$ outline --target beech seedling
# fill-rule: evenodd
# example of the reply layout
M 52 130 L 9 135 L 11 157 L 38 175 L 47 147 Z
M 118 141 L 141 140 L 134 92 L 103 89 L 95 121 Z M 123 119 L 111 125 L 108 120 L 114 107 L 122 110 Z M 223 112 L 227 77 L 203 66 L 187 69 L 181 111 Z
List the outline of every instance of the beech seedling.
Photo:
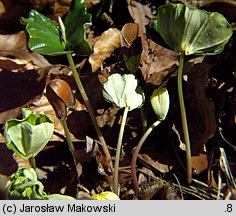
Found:
M 5 127 L 4 135 L 6 142 L 7 147 L 15 152 L 19 156 L 25 159 L 31 159 L 31 164 L 35 169 L 35 163 L 34 158 L 46 145 L 52 136 L 54 129 L 54 124 L 52 120 L 42 112 L 40 114 L 36 114 L 36 113 L 27 108 L 23 108 L 22 111 L 23 119 L 19 120 L 20 119 L 11 119 L 6 122 Z
M 167 45 L 173 50 L 180 55 L 177 83 L 178 87 L 178 92 L 184 137 L 184 139 L 186 146 L 187 170 L 187 183 L 190 184 L 192 180 L 192 171 L 191 152 L 189 135 L 182 87 L 182 79 L 184 60 L 184 55 L 214 55 L 219 53 L 223 50 L 225 45 L 229 40 L 232 35 L 232 28 L 224 16 L 216 12 L 209 12 L 195 8 L 189 7 L 181 3 L 175 4 L 171 3 L 158 8 L 158 13 L 156 21 L 154 21 L 154 28 L 161 36 Z
M 13 173 L 10 177 L 10 183 L 7 188 L 8 195 L 9 199 L 19 200 L 74 200 L 76 199 L 70 196 L 58 194 L 54 194 L 46 195 L 48 194 L 44 191 L 44 187 L 42 183 L 37 179 L 37 175 L 34 169 L 30 168 L 22 168 Z
M 161 123 L 161 121 L 165 120 L 166 117 L 169 109 L 170 101 L 169 95 L 167 89 L 162 87 L 154 90 L 150 98 L 151 105 L 154 111 L 158 118 L 146 131 L 143 135 L 136 147 L 133 153 L 133 155 L 131 163 L 131 172 L 134 189 L 136 196 L 138 196 L 139 188 L 138 182 L 136 174 L 136 163 L 138 155 L 139 152 L 142 146 L 149 135 L 153 130 L 153 129 Z
M 31 50 L 45 55 L 51 55 L 53 56 L 66 54 L 75 81 L 83 99 L 92 121 L 97 134 L 99 141 L 104 145 L 102 145 L 108 166 L 110 171 L 112 167 L 109 151 L 103 136 L 99 127 L 97 123 L 95 114 L 77 71 L 72 57 L 72 53 L 82 56 L 86 56 L 92 54 L 92 49 L 85 36 L 85 31 L 91 24 L 91 15 L 87 13 L 87 9 L 85 4 L 83 0 L 72 0 L 69 11 L 63 21 L 59 16 L 58 20 L 59 26 L 52 20 L 48 18 L 42 14 L 32 9 L 29 14 L 29 18 L 21 18 L 21 23 L 26 25 L 26 29 L 29 35 L 29 41 L 28 45 Z
M 109 76 L 107 82 L 104 83 L 103 88 L 103 96 L 108 102 L 113 103 L 120 108 L 124 108 L 123 118 L 122 118 L 117 145 L 114 170 L 114 191 L 117 195 L 119 194 L 118 185 L 119 185 L 118 180 L 118 174 L 120 155 L 124 130 L 128 112 L 134 109 L 141 107 L 144 102 L 145 98 L 143 90 L 138 86 L 138 82 L 134 75 L 132 74 L 125 74 L 123 75 L 116 73 Z

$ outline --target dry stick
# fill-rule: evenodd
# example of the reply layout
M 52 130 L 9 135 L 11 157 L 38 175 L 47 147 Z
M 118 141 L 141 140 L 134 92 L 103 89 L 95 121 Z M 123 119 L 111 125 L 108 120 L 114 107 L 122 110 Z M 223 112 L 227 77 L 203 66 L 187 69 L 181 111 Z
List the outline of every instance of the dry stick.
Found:
M 178 72 L 177 83 L 178 87 L 178 91 L 180 107 L 182 123 L 183 132 L 184 136 L 184 139 L 186 147 L 186 151 L 187 169 L 187 183 L 190 184 L 191 184 L 192 180 L 192 167 L 191 154 L 191 150 L 189 136 L 187 121 L 186 113 L 183 95 L 182 86 L 182 79 L 184 60 L 184 52 L 181 52 L 180 59 L 179 67 Z
M 123 137 L 125 126 L 126 121 L 128 113 L 128 107 L 125 107 L 124 111 L 120 128 L 118 140 L 117 145 L 115 160 L 114 171 L 114 193 L 116 193 L 119 197 L 119 192 L 118 188 L 119 182 L 118 183 L 119 165 L 120 155 L 122 143 Z
M 106 164 L 110 165 L 109 166 L 109 170 L 112 171 L 113 167 L 109 150 L 106 144 L 105 140 L 97 123 L 97 122 L 93 109 L 91 105 L 88 97 L 82 83 L 78 74 L 71 54 L 69 54 L 71 53 L 67 54 L 68 61 L 70 65 L 70 67 L 76 83 L 83 99 L 89 114 L 93 124 L 99 140 L 102 145 L 103 151 L 105 155 L 106 159 Z
M 158 120 L 152 124 L 146 131 L 140 140 L 135 149 L 133 155 L 131 163 L 131 172 L 132 178 L 134 189 L 136 196 L 138 196 L 139 188 L 139 186 L 136 174 L 136 163 L 138 155 L 139 152 L 142 146 L 146 139 L 152 131 L 152 130 L 162 121 Z

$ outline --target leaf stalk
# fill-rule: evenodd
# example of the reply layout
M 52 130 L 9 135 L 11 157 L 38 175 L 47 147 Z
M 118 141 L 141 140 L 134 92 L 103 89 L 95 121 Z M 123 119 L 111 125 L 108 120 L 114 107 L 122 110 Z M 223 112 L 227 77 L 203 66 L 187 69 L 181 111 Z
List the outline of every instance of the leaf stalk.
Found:
M 119 134 L 117 145 L 115 160 L 114 171 L 114 193 L 116 193 L 119 197 L 119 184 L 118 179 L 119 169 L 120 151 L 121 153 L 122 142 L 124 133 L 125 125 L 129 109 L 128 107 L 125 107 L 121 123 Z
M 72 73 L 78 88 L 80 92 L 85 104 L 91 119 L 93 124 L 99 140 L 102 145 L 103 151 L 105 155 L 106 159 L 106 163 L 109 167 L 109 170 L 112 171 L 112 165 L 110 153 L 104 138 L 99 127 L 97 123 L 96 117 L 88 97 L 76 69 L 71 53 L 68 53 L 67 56 L 70 67 L 72 71 Z
M 133 153 L 133 155 L 131 163 L 131 170 L 132 180 L 134 188 L 134 189 L 136 196 L 138 196 L 139 190 L 139 186 L 136 174 L 136 163 L 139 152 L 142 146 L 149 135 L 157 125 L 158 125 L 162 122 L 159 120 L 158 120 L 152 124 L 146 131 L 143 135 L 136 147 Z
M 189 135 L 188 126 L 187 121 L 186 112 L 183 95 L 182 84 L 183 74 L 184 56 L 184 52 L 182 51 L 180 56 L 180 60 L 179 64 L 177 80 L 178 92 L 180 107 L 182 123 L 182 127 L 184 136 L 184 140 L 186 147 L 186 152 L 187 170 L 187 183 L 190 184 L 191 184 L 192 180 L 192 166 L 191 153 L 191 149 Z

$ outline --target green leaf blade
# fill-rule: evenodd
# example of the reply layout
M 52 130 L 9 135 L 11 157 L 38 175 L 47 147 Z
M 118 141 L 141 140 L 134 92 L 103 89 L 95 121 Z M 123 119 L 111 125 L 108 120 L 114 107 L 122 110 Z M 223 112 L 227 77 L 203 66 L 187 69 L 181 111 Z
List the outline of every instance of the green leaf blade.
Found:
M 54 129 L 54 124 L 50 118 L 41 113 L 39 116 L 35 113 L 31 111 L 31 115 L 27 110 L 22 112 L 27 115 L 24 119 L 20 120 L 15 119 L 9 120 L 6 123 L 4 134 L 6 140 L 6 144 L 9 149 L 13 150 L 16 154 L 25 159 L 30 159 L 28 158 L 34 157 L 44 148 L 49 141 L 53 133 Z
M 185 8 L 183 4 L 167 4 L 169 5 L 159 7 L 158 12 L 158 25 L 159 27 L 156 26 L 156 28 L 168 46 L 172 48 L 177 53 L 181 52 L 181 48 L 179 42 L 180 41 L 182 41 L 185 23 L 185 19 L 183 19 L 185 12 Z
M 58 26 L 51 20 L 33 9 L 29 14 L 29 18 L 27 19 L 23 18 L 22 17 L 21 22 L 26 25 L 26 29 L 29 34 L 30 38 L 29 39 L 29 48 L 33 51 L 35 51 L 41 54 L 48 55 L 59 55 L 64 54 L 69 52 L 65 50 L 65 46 L 62 42 L 60 38 L 60 32 Z
M 211 13 L 206 11 L 195 8 L 191 8 L 183 4 L 179 3 L 177 4 L 169 4 L 159 7 L 158 12 L 158 24 L 155 24 L 154 29 L 159 32 L 162 37 L 168 46 L 178 53 L 183 52 L 187 55 L 214 55 L 220 53 L 223 49 L 225 45 L 229 40 L 233 33 L 232 29 L 230 25 L 224 16 L 218 13 L 214 12 Z
M 92 53 L 92 49 L 85 37 L 85 32 L 86 28 L 90 26 L 92 24 L 91 21 L 91 15 L 87 13 L 87 9 L 85 4 L 83 0 L 73 0 L 68 14 L 67 15 L 65 21 L 66 42 L 66 47 L 70 50 L 71 50 L 75 51 L 78 55 L 82 55 L 82 56 L 91 54 Z
M 211 13 L 205 12 L 209 14 L 204 24 L 204 28 L 202 28 L 197 32 L 200 32 L 196 36 L 193 41 L 190 42 L 190 46 L 189 47 L 190 53 L 198 54 L 205 53 L 206 55 L 211 54 L 217 53 L 222 50 L 230 38 L 232 34 L 232 29 L 229 23 L 225 20 L 224 16 L 218 13 L 214 12 L 215 13 Z M 208 41 L 206 44 L 206 39 L 208 39 Z

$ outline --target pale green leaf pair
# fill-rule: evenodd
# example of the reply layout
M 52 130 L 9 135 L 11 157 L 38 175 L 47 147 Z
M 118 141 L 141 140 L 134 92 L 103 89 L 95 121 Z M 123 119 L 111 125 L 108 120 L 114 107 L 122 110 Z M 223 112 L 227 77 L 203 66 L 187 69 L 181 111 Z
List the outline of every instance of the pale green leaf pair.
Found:
M 151 105 L 153 109 L 159 120 L 161 120 L 161 121 L 165 119 L 167 115 L 169 109 L 170 101 L 169 95 L 167 89 L 165 88 L 159 88 L 154 90 L 152 96 L 151 94 L 150 102 L 151 100 Z
M 59 194 L 55 194 L 47 195 L 44 191 L 44 187 L 42 183 L 37 179 L 37 175 L 34 169 L 32 168 L 22 168 L 10 176 L 10 181 L 11 181 L 7 188 L 8 195 L 9 199 L 14 199 L 14 200 L 18 199 L 23 200 L 76 200 L 73 197 Z
M 37 177 L 36 173 L 33 168 L 21 168 L 15 173 L 10 176 L 11 183 L 9 185 L 7 189 L 9 199 L 25 199 L 23 200 L 39 199 L 37 200 L 45 199 L 46 193 L 43 191 L 44 187 L 41 182 L 37 181 Z
M 143 104 L 145 98 L 144 93 L 141 88 L 138 87 L 138 82 L 134 75 L 132 74 L 127 74 L 121 75 L 117 73 L 115 73 L 108 77 L 108 81 L 104 83 L 103 88 L 103 96 L 108 102 L 116 104 L 117 107 L 123 108 L 128 107 L 129 111 L 135 109 L 139 107 Z
M 23 120 L 14 119 L 8 120 L 5 125 L 5 131 L 4 133 L 6 141 L 7 147 L 15 152 L 16 154 L 25 159 L 30 159 L 28 158 L 34 157 L 43 149 L 48 142 L 52 136 L 54 129 L 54 125 L 51 119 L 47 116 L 42 113 L 38 115 L 28 109 L 22 109 L 23 116 Z
M 230 25 L 227 21 L 224 16 L 216 12 L 209 12 L 195 8 L 192 8 L 180 3 L 176 4 L 169 4 L 159 7 L 158 12 L 157 23 L 155 22 L 154 28 L 158 31 L 168 46 L 178 53 L 183 52 L 187 55 L 211 55 L 220 53 L 232 35 L 232 29 Z

